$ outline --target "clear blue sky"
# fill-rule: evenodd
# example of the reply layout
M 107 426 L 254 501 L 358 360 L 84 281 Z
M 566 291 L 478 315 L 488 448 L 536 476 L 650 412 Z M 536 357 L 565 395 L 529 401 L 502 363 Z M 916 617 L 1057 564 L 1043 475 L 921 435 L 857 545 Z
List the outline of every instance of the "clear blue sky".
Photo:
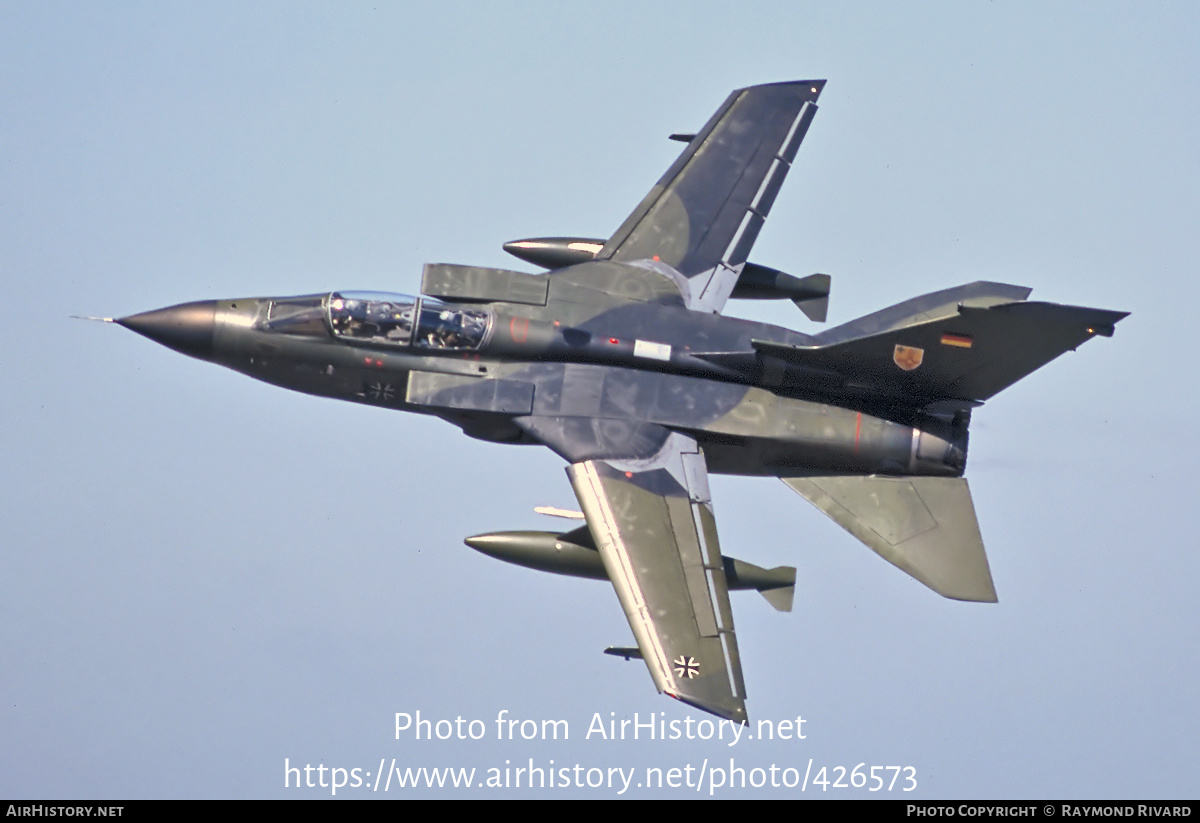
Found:
M 318 4 L 6 3 L 0 6 L 0 275 L 9 305 L 0 332 L 0 544 L 0 797 L 324 797 L 330 790 L 284 790 L 284 763 L 377 771 L 381 760 L 414 767 L 563 768 L 727 767 L 914 766 L 918 797 L 1196 797 L 1199 783 L 1196 497 L 1196 262 L 1200 257 L 1200 7 L 1189 3 L 966 3 L 897 4 L 560 3 Z M 354 288 L 416 292 L 425 261 L 520 267 L 499 245 L 518 236 L 610 234 L 680 150 L 666 135 L 698 128 L 732 89 L 752 83 L 827 77 L 820 111 L 751 259 L 798 274 L 832 273 L 834 324 L 914 295 L 983 278 L 1033 287 L 1033 298 L 1131 311 L 1112 339 L 1089 343 L 997 397 L 975 415 L 968 472 L 1001 603 L 990 606 L 945 601 L 886 564 L 777 481 L 717 477 L 712 484 L 724 552 L 750 562 L 799 567 L 795 612 L 779 615 L 752 593 L 733 599 L 753 721 L 805 717 L 805 740 L 721 742 L 583 739 L 593 716 L 686 721 L 707 716 L 656 694 L 644 667 L 599 653 L 632 637 L 610 586 L 504 566 L 461 545 L 470 533 L 558 525 L 531 512 L 534 505 L 576 506 L 560 460 L 545 450 L 475 443 L 444 422 L 292 394 L 168 351 L 120 328 L 69 320 L 70 314 L 123 315 L 189 300 Z M 394 713 L 420 711 L 423 718 L 486 721 L 483 741 L 394 739 Z M 496 741 L 495 717 L 568 721 L 570 741 Z M 792 308 L 732 302 L 728 311 L 811 331 L 817 328 Z M 613 797 L 616 790 L 557 788 L 533 796 Z M 695 790 L 632 788 L 632 796 L 696 797 Z M 745 789 L 719 797 L 799 796 L 798 790 Z M 472 789 L 467 797 L 512 797 L 524 792 Z

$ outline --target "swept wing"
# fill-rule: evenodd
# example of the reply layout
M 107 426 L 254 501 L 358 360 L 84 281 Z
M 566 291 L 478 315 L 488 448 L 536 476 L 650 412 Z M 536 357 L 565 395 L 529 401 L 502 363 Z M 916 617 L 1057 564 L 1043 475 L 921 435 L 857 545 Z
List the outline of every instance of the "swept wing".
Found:
M 674 268 L 688 284 L 683 298 L 690 309 L 719 313 L 736 284 L 753 245 L 812 120 L 824 79 L 764 85 L 734 91 L 595 257 L 620 262 L 655 260 Z
M 704 456 L 693 439 L 673 432 L 655 456 L 641 460 L 594 459 L 571 464 L 567 471 L 599 552 L 637 641 L 638 647 L 658 690 L 696 707 L 739 723 L 746 720 L 744 687 L 724 568 L 713 515 Z

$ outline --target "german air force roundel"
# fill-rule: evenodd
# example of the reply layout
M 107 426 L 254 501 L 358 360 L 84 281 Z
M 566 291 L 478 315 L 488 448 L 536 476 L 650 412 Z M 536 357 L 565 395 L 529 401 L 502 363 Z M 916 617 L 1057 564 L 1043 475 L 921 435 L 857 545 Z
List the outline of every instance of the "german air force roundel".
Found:
M 910 371 L 914 370 L 920 366 L 923 360 L 924 350 L 920 348 L 901 345 L 897 344 L 894 349 L 893 360 L 898 367 L 905 371 Z

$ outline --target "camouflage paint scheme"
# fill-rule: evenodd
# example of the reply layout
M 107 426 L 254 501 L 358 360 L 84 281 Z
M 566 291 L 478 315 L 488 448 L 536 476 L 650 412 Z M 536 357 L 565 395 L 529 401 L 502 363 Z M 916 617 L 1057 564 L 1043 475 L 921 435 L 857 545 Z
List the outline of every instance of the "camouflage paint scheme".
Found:
M 728 592 L 733 587 L 760 589 L 777 608 L 790 609 L 795 569 L 766 570 L 721 556 L 707 479 L 709 472 L 778 477 L 886 559 L 948 598 L 992 602 L 996 597 L 964 474 L 971 410 L 1003 388 L 1095 335 L 1110 335 L 1124 313 L 1026 301 L 1028 288 L 979 282 L 919 297 L 813 336 L 720 314 L 730 296 L 792 300 L 811 317 L 823 321 L 830 279 L 825 274 L 799 278 L 747 262 L 748 255 L 816 111 L 824 80 L 761 85 L 733 92 L 697 135 L 675 135 L 688 143 L 679 158 L 608 241 L 548 237 L 510 243 L 513 253 L 553 270 L 540 274 L 441 264 L 425 266 L 420 298 L 348 293 L 195 302 L 123 318 L 116 322 L 177 350 L 296 391 L 440 417 L 485 440 L 547 446 L 564 459 L 587 524 L 569 533 L 511 532 L 472 537 L 470 546 L 530 567 L 612 581 L 638 645 L 615 652 L 643 658 L 658 690 L 725 719 L 746 722 L 745 691 Z

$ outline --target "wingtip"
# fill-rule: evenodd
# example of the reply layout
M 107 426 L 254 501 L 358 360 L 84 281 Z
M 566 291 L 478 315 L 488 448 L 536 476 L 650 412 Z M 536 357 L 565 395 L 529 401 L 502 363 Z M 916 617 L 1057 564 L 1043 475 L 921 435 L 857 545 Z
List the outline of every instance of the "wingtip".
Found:
M 662 691 L 668 696 L 688 705 L 729 721 L 743 725 L 748 725 L 748 717 L 743 699 L 734 698 L 733 705 L 706 704 L 696 699 L 687 697 L 668 691 Z

